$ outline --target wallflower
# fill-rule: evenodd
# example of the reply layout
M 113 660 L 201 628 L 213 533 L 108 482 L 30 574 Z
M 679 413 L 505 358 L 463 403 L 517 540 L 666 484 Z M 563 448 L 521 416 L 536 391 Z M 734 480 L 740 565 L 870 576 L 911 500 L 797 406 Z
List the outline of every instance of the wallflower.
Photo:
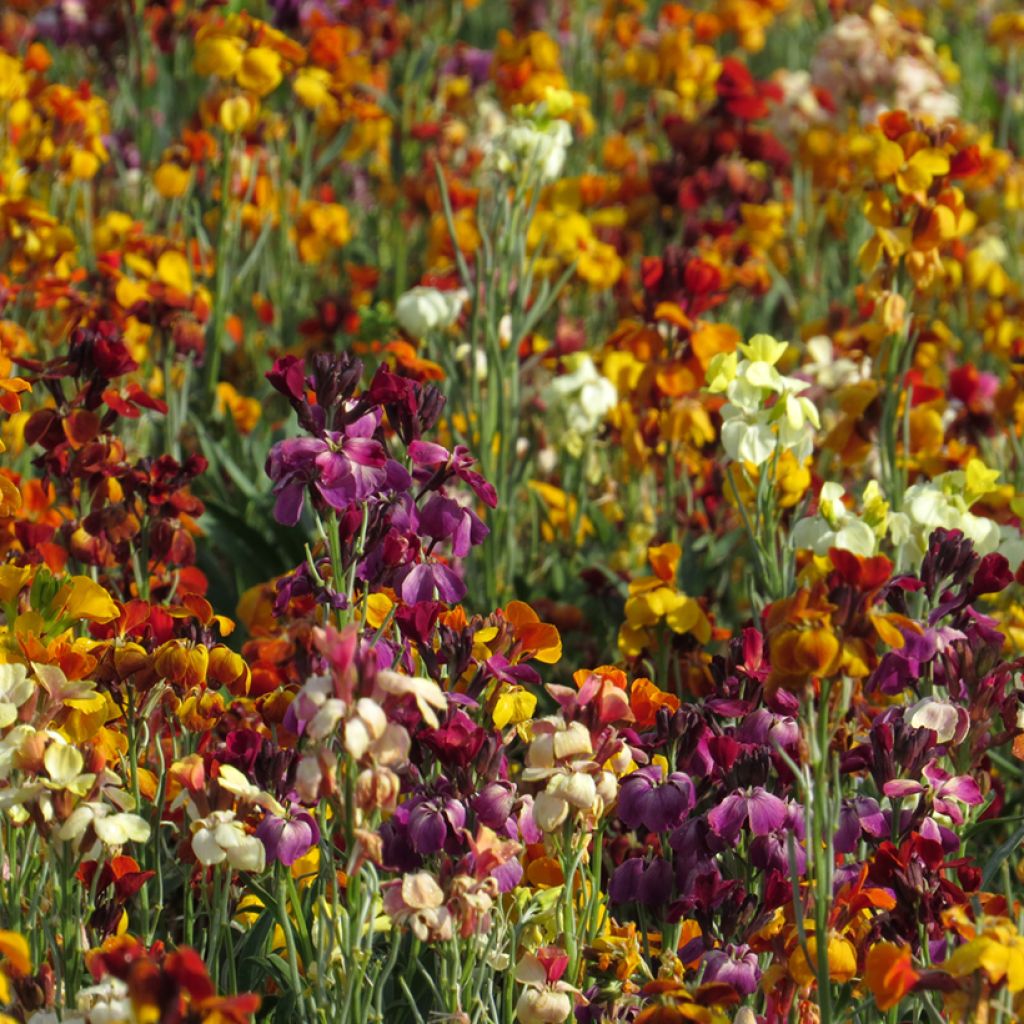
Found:
M 886 942 L 880 942 L 872 945 L 867 954 L 865 966 L 864 979 L 874 997 L 880 1011 L 885 1012 L 896 1006 L 913 988 L 920 976 L 912 965 L 912 956 L 909 947 Z
M 844 490 L 840 484 L 827 482 L 821 486 L 817 515 L 805 518 L 796 523 L 791 532 L 790 539 L 795 549 L 811 549 L 816 555 L 825 556 L 831 548 L 839 548 L 866 558 L 874 555 L 877 549 L 877 537 L 872 527 L 846 509 L 843 500 Z
M 405 874 L 402 879 L 388 882 L 382 886 L 384 910 L 398 926 L 408 926 L 420 941 L 444 941 L 451 938 L 453 933 L 453 924 L 450 913 L 444 905 L 444 893 L 433 876 L 426 871 Z
M 0 728 L 5 728 L 17 720 L 19 708 L 32 696 L 34 690 L 33 683 L 29 680 L 27 667 L 19 663 L 5 663 L 0 666 Z
M 425 338 L 432 331 L 450 327 L 455 323 L 467 298 L 466 290 L 443 291 L 430 287 L 416 286 L 399 297 L 395 305 L 395 316 L 402 329 L 410 336 L 417 339 Z
M 946 972 L 955 977 L 966 977 L 981 971 L 991 983 L 1004 986 L 1012 993 L 1024 991 L 1024 940 L 1009 919 L 991 918 L 983 921 L 978 935 L 956 948 L 946 960 L 943 966 Z
M 301 810 L 286 817 L 268 814 L 257 827 L 254 836 L 263 844 L 268 859 L 277 861 L 289 867 L 316 846 L 320 839 L 319 829 L 313 817 L 307 812 Z
M 828 975 L 830 980 L 842 983 L 851 981 L 857 974 L 857 959 L 855 946 L 845 935 L 830 931 L 828 935 Z M 801 987 L 815 983 L 818 959 L 818 937 L 813 932 L 807 936 L 807 956 L 799 945 L 793 950 L 788 962 L 788 969 L 791 975 Z M 813 927 L 813 922 L 807 921 L 804 928 Z
M 267 95 L 279 85 L 283 78 L 280 55 L 270 47 L 257 46 L 247 48 L 239 65 L 234 73 L 240 87 L 251 91 L 262 97 Z
M 903 502 L 904 512 L 890 520 L 890 536 L 899 549 L 919 560 L 926 552 L 931 534 L 937 528 L 960 531 L 971 540 L 978 554 L 985 555 L 997 550 L 1003 540 L 999 525 L 990 519 L 972 513 L 969 507 L 994 489 L 994 478 L 981 461 L 974 458 L 965 469 L 943 473 L 932 480 L 916 483 L 907 489 Z
M 192 839 L 191 844 L 193 852 L 200 863 L 207 867 L 226 862 L 235 870 L 260 873 L 264 870 L 266 862 L 265 846 L 259 839 L 247 833 L 243 824 L 237 820 L 233 811 L 214 811 L 210 816 L 193 821 L 191 825 Z
M 550 120 L 545 124 L 541 122 L 520 122 L 510 125 L 496 144 L 493 155 L 494 164 L 505 174 L 518 176 L 522 183 L 536 180 L 540 184 L 552 183 L 560 176 L 572 138 L 571 126 L 565 120 Z
M 269 453 L 266 470 L 275 482 L 275 517 L 286 525 L 298 524 L 309 488 L 331 508 L 341 512 L 354 502 L 360 502 L 377 493 L 407 489 L 409 482 L 408 472 L 393 459 L 388 458 L 382 445 L 371 437 L 376 426 L 375 418 L 369 414 L 348 425 L 345 432 L 327 432 L 324 437 L 300 437 L 279 442 Z
M 745 359 L 739 360 L 736 352 L 716 354 L 709 365 L 706 390 L 712 394 L 724 394 L 728 400 L 721 412 L 723 423 L 721 434 L 723 446 L 730 458 L 759 466 L 768 461 L 777 449 L 792 450 L 799 462 L 812 454 L 814 430 L 821 426 L 816 406 L 798 394 L 809 386 L 805 381 L 784 377 L 775 369 L 788 345 L 762 333 L 739 347 Z
M 587 436 L 595 432 L 618 400 L 616 388 L 610 380 L 599 373 L 592 359 L 585 353 L 577 353 L 564 360 L 569 372 L 559 375 L 551 381 L 546 390 L 547 401 L 575 435 Z
M 145 843 L 152 833 L 149 824 L 139 815 L 128 812 L 115 812 L 107 804 L 94 802 L 80 804 L 71 814 L 58 830 L 58 837 L 65 841 L 81 839 L 90 827 L 99 843 L 110 850 L 118 850 L 130 842 Z M 92 856 L 98 852 L 94 848 Z
M 333 250 L 346 245 L 352 238 L 351 220 L 348 210 L 340 204 L 314 201 L 303 202 L 296 221 L 299 254 L 304 263 L 317 264 L 324 262 Z
M 617 809 L 618 816 L 628 828 L 635 829 L 641 826 L 653 832 L 664 832 L 678 827 L 695 804 L 695 793 L 693 784 L 689 777 L 681 772 L 666 772 L 662 766 L 656 764 L 638 770 L 620 781 Z
M 975 779 L 968 775 L 953 776 L 933 759 L 921 769 L 925 784 L 909 779 L 895 779 L 885 783 L 883 789 L 886 795 L 892 798 L 904 798 L 929 793 L 934 811 L 949 817 L 956 825 L 964 824 L 964 815 L 959 805 L 976 806 L 983 802 L 983 797 Z
M 708 823 L 717 834 L 731 843 L 736 842 L 744 825 L 748 825 L 754 836 L 765 835 L 781 828 L 786 820 L 788 810 L 785 802 L 762 787 L 754 787 L 747 790 L 736 791 L 727 796 L 707 814 Z
M 703 957 L 704 971 L 702 982 L 722 982 L 731 986 L 742 996 L 749 996 L 756 990 L 761 974 L 756 954 L 746 945 L 737 946 L 730 944 L 723 949 L 708 950 Z
M 566 982 L 561 980 L 568 965 L 568 958 L 559 949 L 549 947 L 539 950 L 535 954 L 525 953 L 516 966 L 515 978 L 524 988 L 517 1002 L 516 1015 L 521 1024 L 562 1024 L 571 1013 L 573 1004 L 569 993 L 575 990 Z

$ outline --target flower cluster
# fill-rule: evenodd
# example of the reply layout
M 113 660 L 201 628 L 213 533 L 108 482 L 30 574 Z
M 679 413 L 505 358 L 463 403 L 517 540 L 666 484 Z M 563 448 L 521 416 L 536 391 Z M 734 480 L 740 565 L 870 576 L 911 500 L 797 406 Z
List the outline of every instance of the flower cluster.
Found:
M 1024 864 L 1020 863 L 1024 737 L 1024 140 L 1020 72 L 1024 20 L 1009 0 L 980 5 L 733 0 L 528 3 L 273 0 L 260 4 L 15 0 L 0 13 L 0 1022 L 426 1024 L 848 1024 L 878 1019 L 976 1024 L 1024 1017 Z

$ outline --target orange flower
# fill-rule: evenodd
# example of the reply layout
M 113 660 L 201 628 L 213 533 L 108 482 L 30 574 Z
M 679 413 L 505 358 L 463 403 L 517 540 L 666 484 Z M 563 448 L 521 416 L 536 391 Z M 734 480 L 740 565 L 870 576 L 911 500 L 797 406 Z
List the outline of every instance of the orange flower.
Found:
M 505 618 L 512 626 L 520 647 L 519 661 L 530 658 L 546 664 L 553 664 L 560 660 L 562 653 L 562 642 L 558 631 L 553 624 L 542 622 L 536 612 L 526 602 L 512 601 L 505 607 Z
M 655 724 L 658 711 L 663 707 L 673 714 L 680 706 L 680 699 L 672 694 L 662 691 L 648 678 L 640 677 L 633 681 L 630 691 L 630 707 L 636 719 L 636 728 L 645 729 L 652 728 Z
M 887 1011 L 898 1004 L 913 988 L 919 977 L 918 972 L 914 970 L 909 947 L 883 942 L 872 946 L 867 955 L 864 979 L 871 991 L 880 1010 Z

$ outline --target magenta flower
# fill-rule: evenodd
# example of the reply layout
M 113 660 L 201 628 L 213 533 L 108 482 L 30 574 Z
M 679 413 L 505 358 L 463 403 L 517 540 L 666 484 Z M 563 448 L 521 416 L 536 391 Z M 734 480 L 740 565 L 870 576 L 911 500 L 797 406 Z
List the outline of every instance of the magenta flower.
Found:
M 480 500 L 492 508 L 496 507 L 498 498 L 495 488 L 472 468 L 474 460 L 466 447 L 459 445 L 451 453 L 439 444 L 417 440 L 409 444 L 408 453 L 414 464 L 422 469 L 416 472 L 417 478 L 429 489 L 437 488 L 454 475 L 469 485 Z
M 705 967 L 702 982 L 721 982 L 729 985 L 742 996 L 747 996 L 756 991 L 761 973 L 758 966 L 757 955 L 745 945 L 737 946 L 730 944 L 723 949 L 708 950 L 703 957 Z
M 290 866 L 320 841 L 320 834 L 317 824 L 311 815 L 304 811 L 300 811 L 287 818 L 268 814 L 257 827 L 255 835 L 263 844 L 268 862 L 276 859 L 285 866 Z
M 982 803 L 983 797 L 976 781 L 968 775 L 952 776 L 933 759 L 924 766 L 923 771 L 927 786 L 910 779 L 897 779 L 887 782 L 883 787 L 885 794 L 891 798 L 901 798 L 930 792 L 935 811 L 948 817 L 957 825 L 963 824 L 964 816 L 959 805 L 977 806 Z
M 408 473 L 399 463 L 388 457 L 383 445 L 372 436 L 378 425 L 378 417 L 371 412 L 348 425 L 344 433 L 327 432 L 321 437 L 294 438 L 281 441 L 273 447 L 267 459 L 266 470 L 273 481 L 276 498 L 274 515 L 284 525 L 296 525 L 302 513 L 307 492 L 310 488 L 324 503 L 339 512 L 376 494 L 405 490 L 411 483 Z
M 476 758 L 486 738 L 486 732 L 461 709 L 456 709 L 450 715 L 447 721 L 439 728 L 426 731 L 422 734 L 422 741 L 431 749 L 446 768 L 458 767 L 464 768 Z

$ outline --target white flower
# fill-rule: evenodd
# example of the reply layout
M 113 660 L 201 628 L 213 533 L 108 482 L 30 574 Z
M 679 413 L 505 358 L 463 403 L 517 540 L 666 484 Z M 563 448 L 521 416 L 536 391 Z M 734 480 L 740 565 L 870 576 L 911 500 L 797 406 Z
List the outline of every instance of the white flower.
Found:
M 550 989 L 525 988 L 517 1002 L 516 1015 L 521 1024 L 562 1024 L 572 1013 L 572 1001 L 567 993 Z
M 385 734 L 388 724 L 386 714 L 379 704 L 368 698 L 359 698 L 356 702 L 352 714 L 344 724 L 344 743 L 347 750 L 355 760 L 360 760 L 375 741 Z
M 961 473 L 955 471 L 938 476 L 932 481 L 915 484 L 905 493 L 904 504 L 909 527 L 905 544 L 916 551 L 919 558 L 924 556 L 931 533 L 937 528 L 959 530 L 972 542 L 979 555 L 987 555 L 999 547 L 1001 538 L 999 526 L 991 520 L 971 514 L 962 489 Z
M 84 796 L 92 786 L 96 777 L 94 773 L 83 773 L 84 759 L 79 750 L 60 738 L 55 737 L 44 753 L 43 760 L 44 766 L 49 776 L 49 781 L 44 780 L 44 784 L 49 788 L 56 790 L 67 790 L 79 796 Z
M 70 814 L 57 833 L 60 839 L 67 841 L 81 838 L 90 825 L 100 843 L 108 849 L 117 849 L 132 841 L 137 842 L 145 842 L 149 839 L 151 832 L 149 824 L 139 815 L 126 812 L 112 812 L 110 807 L 105 804 L 96 802 L 88 802 L 80 805 Z
M 571 126 L 564 120 L 553 120 L 543 127 L 529 122 L 519 122 L 507 128 L 496 150 L 497 167 L 505 173 L 518 173 L 523 179 L 535 177 L 543 184 L 557 180 L 563 169 L 568 148 L 572 141 Z
M 128 1024 L 136 1019 L 127 985 L 124 981 L 108 975 L 100 983 L 80 990 L 77 996 L 77 1009 L 90 1024 Z
M 739 361 L 736 353 L 721 353 L 712 360 L 707 372 L 707 390 L 714 394 L 725 394 L 728 401 L 721 411 L 723 422 L 721 434 L 723 446 L 731 459 L 761 465 L 768 461 L 778 449 L 790 450 L 801 463 L 813 453 L 814 431 L 820 427 L 819 411 L 810 400 L 799 394 L 808 387 L 807 382 L 781 374 L 775 366 L 789 346 L 761 333 L 739 348 L 745 358 Z
M 516 1014 L 519 1024 L 562 1024 L 572 1013 L 572 1000 L 569 993 L 577 991 L 567 982 L 562 980 L 548 981 L 546 966 L 534 955 L 526 952 L 516 966 L 515 980 L 525 987 L 517 1003 Z
M 286 809 L 272 796 L 250 782 L 243 773 L 231 765 L 224 764 L 219 766 L 217 780 L 219 787 L 247 802 L 261 807 L 274 814 L 283 815 Z
M 431 728 L 435 729 L 439 727 L 439 720 L 434 710 L 447 710 L 448 698 L 435 681 L 422 677 L 412 677 L 390 670 L 380 670 L 374 678 L 375 696 L 386 695 L 401 697 L 408 695 L 412 696 L 425 723 Z
M 966 733 L 970 720 L 969 711 L 950 702 L 926 696 L 905 712 L 905 722 L 914 729 L 929 729 L 935 731 L 938 743 L 947 743 L 959 734 L 961 741 Z
M 836 358 L 833 343 L 827 335 L 817 335 L 807 340 L 806 347 L 812 361 L 802 367 L 802 371 L 808 375 L 819 385 L 830 391 L 862 379 L 870 375 L 871 360 L 867 358 L 860 361 L 855 361 L 845 357 Z
M 260 840 L 247 834 L 242 823 L 238 821 L 232 811 L 216 811 L 207 817 L 192 823 L 192 849 L 198 860 L 205 866 L 212 866 L 227 861 L 233 869 L 260 873 L 265 867 L 265 848 Z
M 15 663 L 0 664 L 0 728 L 5 728 L 16 721 L 19 709 L 32 695 L 34 688 L 33 683 L 27 678 L 27 669 L 24 665 Z
M 800 520 L 794 527 L 790 536 L 793 548 L 810 550 L 820 557 L 826 555 L 830 548 L 838 548 L 863 557 L 870 557 L 876 553 L 877 539 L 875 532 L 869 525 L 848 510 L 843 503 L 843 487 L 830 481 L 822 486 L 817 514 Z
M 618 400 L 618 394 L 614 384 L 600 373 L 589 355 L 585 353 L 577 353 L 565 359 L 570 371 L 553 379 L 547 387 L 547 401 L 559 410 L 569 430 L 581 435 L 589 435 L 597 430 Z
M 732 460 L 752 463 L 758 467 L 770 459 L 776 447 L 776 435 L 768 423 L 743 420 L 739 411 L 731 412 L 735 407 L 727 406 L 723 407 L 723 418 L 727 415 L 726 410 L 730 410 L 730 416 L 723 424 L 721 438 L 726 452 Z
M 454 358 L 459 362 L 469 362 L 472 357 L 473 363 L 473 375 L 477 381 L 484 381 L 488 374 L 488 362 L 486 353 L 482 347 L 477 346 L 474 354 L 472 345 L 465 341 L 454 349 Z
M 467 297 L 466 290 L 445 291 L 423 286 L 416 286 L 399 297 L 394 310 L 397 321 L 404 331 L 414 338 L 421 339 L 433 330 L 452 326 L 456 321 Z

